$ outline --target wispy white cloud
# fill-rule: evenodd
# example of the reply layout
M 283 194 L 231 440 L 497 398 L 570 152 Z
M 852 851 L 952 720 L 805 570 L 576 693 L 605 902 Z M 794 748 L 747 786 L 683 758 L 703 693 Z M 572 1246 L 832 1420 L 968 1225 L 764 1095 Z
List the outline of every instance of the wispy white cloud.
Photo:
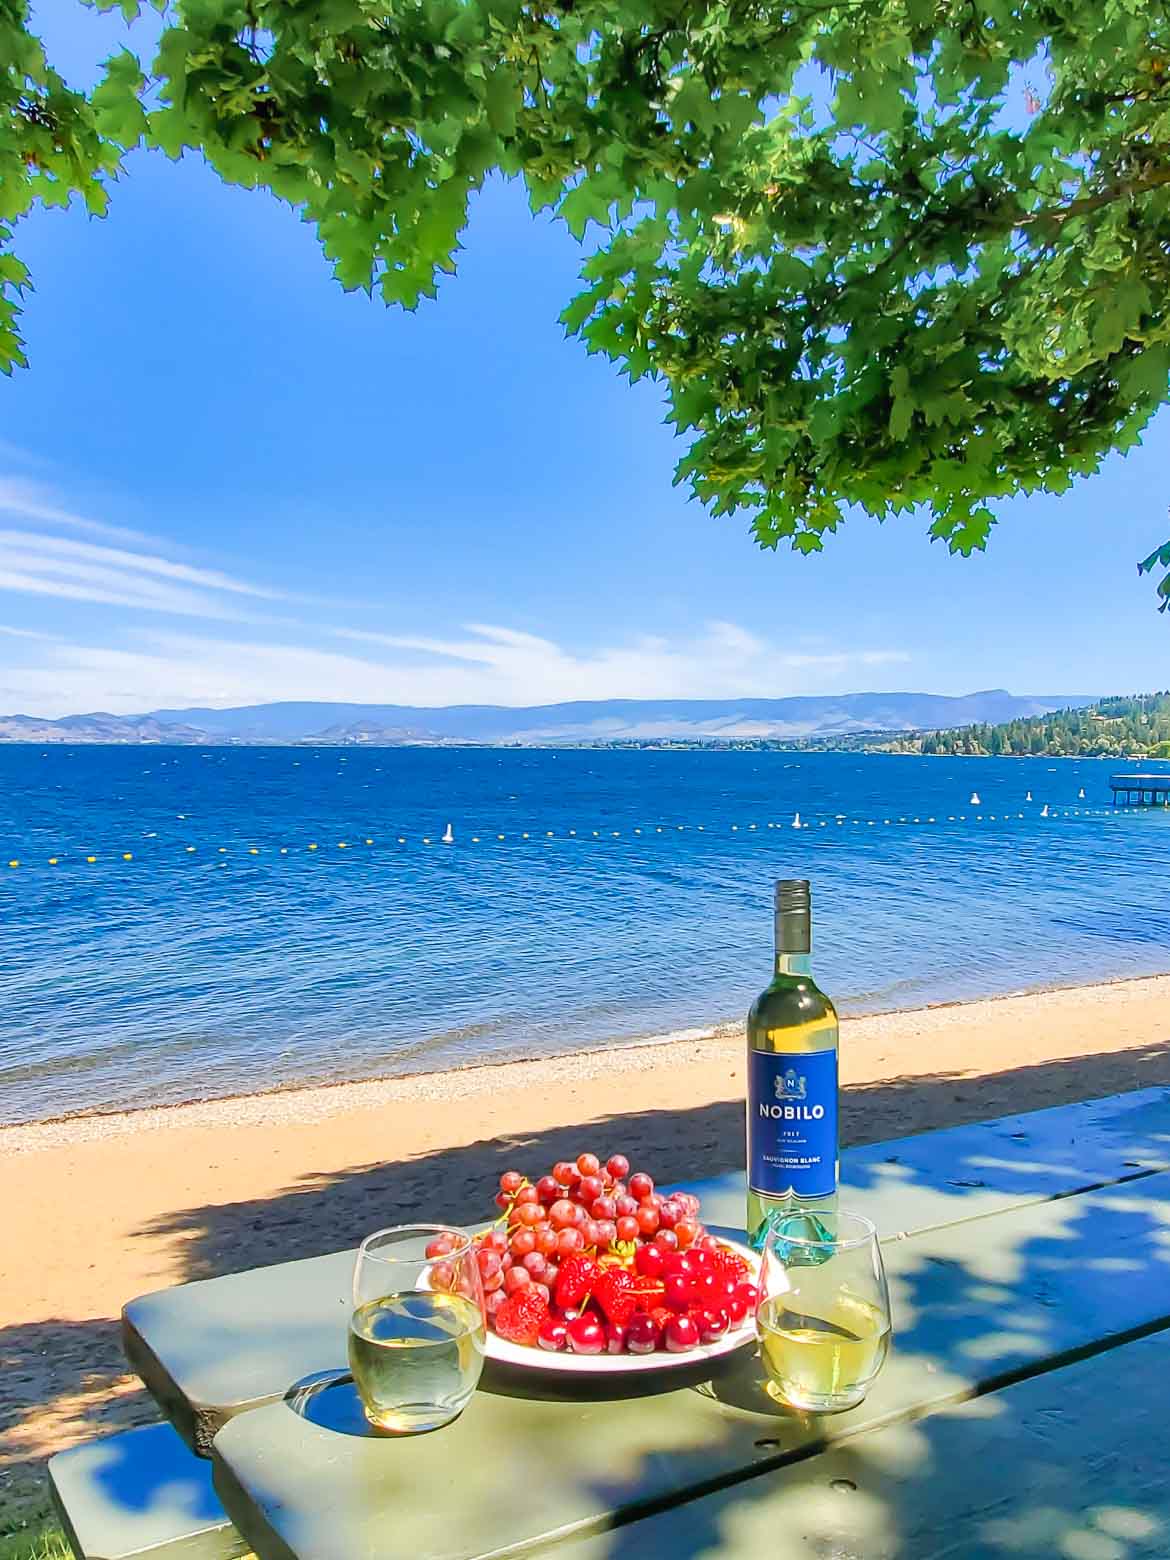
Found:
M 150 634 L 135 648 L 58 643 L 0 672 L 0 712 L 19 709 L 49 715 L 97 709 L 126 713 L 189 705 L 226 706 L 294 699 L 436 706 L 459 703 L 487 703 L 513 706 L 611 698 L 728 698 L 828 691 L 855 684 L 860 669 L 900 664 L 909 658 L 900 650 L 866 649 L 792 654 L 737 625 L 713 622 L 688 639 L 642 636 L 627 644 L 574 653 L 550 639 L 495 625 L 478 625 L 451 639 L 344 632 L 339 637 L 368 647 L 368 655 L 282 642 L 259 643 L 176 633 Z
M 59 636 L 45 632 L 8 625 L 0 624 L 0 634 L 12 638 L 43 642 L 54 642 L 58 640 Z
M 236 598 L 269 601 L 286 600 L 282 592 L 243 581 L 219 570 L 196 566 L 164 555 L 163 544 L 145 534 L 87 519 L 59 506 L 33 485 L 0 478 L 0 512 L 21 517 L 23 527 L 0 529 L 0 592 L 132 608 L 145 612 L 224 620 L 251 620 Z M 61 529 L 81 530 L 94 541 L 58 534 Z

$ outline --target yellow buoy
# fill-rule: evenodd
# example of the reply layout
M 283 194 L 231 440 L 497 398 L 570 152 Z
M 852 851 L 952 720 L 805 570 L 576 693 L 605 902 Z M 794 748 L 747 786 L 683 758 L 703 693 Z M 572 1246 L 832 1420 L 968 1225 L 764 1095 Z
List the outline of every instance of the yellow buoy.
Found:
M 280 847 L 280 854 L 288 854 L 288 848 L 286 847 Z
M 54 857 L 49 859 L 49 864 L 54 865 L 58 864 L 58 858 Z
M 132 853 L 127 852 L 122 854 L 122 860 L 129 861 L 133 859 Z
M 249 848 L 249 853 L 254 855 L 258 855 L 259 853 L 258 849 L 254 847 Z
M 10 868 L 16 868 L 20 866 L 19 860 L 14 859 L 10 860 L 8 864 Z
M 373 845 L 374 841 L 372 838 L 365 838 L 365 845 L 369 846 Z
M 347 842 L 338 842 L 338 848 L 341 849 L 347 848 Z
M 309 850 L 316 850 L 318 847 L 316 843 L 310 843 L 308 847 Z
M 92 855 L 86 856 L 86 861 L 91 864 L 95 862 L 97 858 Z

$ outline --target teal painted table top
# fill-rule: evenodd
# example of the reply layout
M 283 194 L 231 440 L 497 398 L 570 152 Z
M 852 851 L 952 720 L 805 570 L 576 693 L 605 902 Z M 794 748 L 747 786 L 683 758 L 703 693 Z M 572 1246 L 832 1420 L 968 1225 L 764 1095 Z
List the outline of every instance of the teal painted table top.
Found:
M 673 1380 L 658 1390 L 585 1392 L 539 1378 L 489 1369 L 467 1412 L 453 1426 L 429 1436 L 390 1441 L 367 1432 L 347 1382 L 285 1400 L 289 1386 L 312 1373 L 344 1368 L 350 1252 L 192 1285 L 133 1302 L 124 1313 L 130 1357 L 180 1428 L 213 1452 L 214 1479 L 225 1508 L 262 1560 L 470 1560 L 539 1549 L 555 1540 L 600 1545 L 608 1532 L 635 1534 L 658 1508 L 678 1508 L 677 1531 L 687 1530 L 687 1512 L 746 1479 L 753 1493 L 790 1484 L 827 1444 L 857 1437 L 877 1447 L 901 1425 L 1051 1373 L 1170 1324 L 1170 1092 L 1155 1090 L 850 1151 L 844 1156 L 842 1201 L 875 1215 L 885 1235 L 894 1304 L 895 1352 L 866 1403 L 848 1414 L 818 1421 L 784 1413 L 763 1396 L 753 1351 L 741 1350 L 708 1379 Z M 742 1217 L 742 1176 L 698 1184 L 709 1220 L 732 1226 Z M 625 1547 L 622 1556 L 658 1551 Z

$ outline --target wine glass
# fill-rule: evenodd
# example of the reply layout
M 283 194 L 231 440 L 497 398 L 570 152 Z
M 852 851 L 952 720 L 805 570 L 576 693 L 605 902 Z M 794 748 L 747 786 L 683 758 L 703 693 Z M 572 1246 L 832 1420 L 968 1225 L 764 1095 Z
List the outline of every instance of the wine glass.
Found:
M 486 1339 L 483 1285 L 470 1234 L 444 1225 L 418 1224 L 384 1228 L 365 1238 L 358 1251 L 353 1276 L 353 1311 L 349 1329 L 348 1352 L 352 1375 L 368 1421 L 378 1429 L 401 1434 L 430 1431 L 454 1420 L 468 1404 L 482 1373 Z
M 778 1217 L 765 1243 L 760 1276 L 757 1327 L 770 1395 L 795 1408 L 811 1413 L 836 1413 L 860 1404 L 887 1357 L 891 1327 L 890 1301 L 876 1227 L 860 1214 L 826 1211 L 822 1213 L 794 1212 Z

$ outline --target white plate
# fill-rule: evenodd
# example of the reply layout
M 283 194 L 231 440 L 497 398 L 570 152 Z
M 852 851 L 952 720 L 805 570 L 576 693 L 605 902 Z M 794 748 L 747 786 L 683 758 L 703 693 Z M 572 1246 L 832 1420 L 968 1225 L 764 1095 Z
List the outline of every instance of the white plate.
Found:
M 487 1334 L 486 1355 L 488 1359 L 516 1367 L 589 1376 L 618 1375 L 693 1366 L 725 1356 L 756 1340 L 755 1317 L 747 1316 L 739 1328 L 733 1328 L 719 1341 L 676 1353 L 660 1348 L 649 1354 L 579 1355 L 566 1350 L 548 1352 L 537 1345 L 527 1346 L 504 1340 L 489 1329 Z M 759 1255 L 743 1244 L 721 1238 L 721 1243 L 748 1261 L 754 1271 L 759 1261 Z

